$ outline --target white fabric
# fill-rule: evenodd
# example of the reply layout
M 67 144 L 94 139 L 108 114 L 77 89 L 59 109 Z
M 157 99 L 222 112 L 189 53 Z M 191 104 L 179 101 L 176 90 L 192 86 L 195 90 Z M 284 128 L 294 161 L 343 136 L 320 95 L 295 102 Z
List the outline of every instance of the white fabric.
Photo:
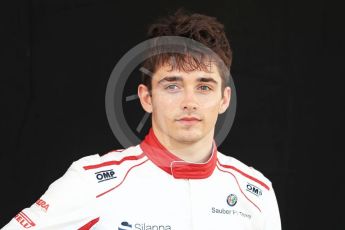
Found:
M 140 156 L 143 152 L 139 144 L 121 152 L 113 151 L 101 157 L 97 154 L 83 158 L 73 163 L 64 176 L 53 183 L 39 201 L 25 209 L 14 218 L 2 229 L 7 230 L 28 229 L 78 229 L 94 219 L 96 223 L 89 229 L 120 230 L 130 229 L 143 230 L 165 230 L 169 229 L 180 230 L 220 230 L 224 229 L 247 230 L 281 230 L 279 211 L 275 195 L 270 181 L 257 171 L 232 158 L 217 152 L 218 163 L 210 177 L 203 179 L 176 179 L 149 160 L 146 155 L 137 160 L 129 159 L 119 162 L 129 156 Z M 106 162 L 112 165 L 85 170 L 84 166 L 97 165 Z M 112 176 L 111 171 L 115 172 Z M 231 196 L 232 200 L 227 198 Z M 267 185 L 268 189 L 263 184 Z

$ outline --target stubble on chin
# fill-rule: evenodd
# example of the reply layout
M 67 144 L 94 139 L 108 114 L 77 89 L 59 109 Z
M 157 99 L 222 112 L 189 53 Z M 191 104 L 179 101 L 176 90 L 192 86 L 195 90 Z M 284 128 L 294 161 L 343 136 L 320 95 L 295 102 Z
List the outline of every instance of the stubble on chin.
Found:
M 178 130 L 175 134 L 173 138 L 175 141 L 186 144 L 191 144 L 196 142 L 200 140 L 201 139 L 201 135 L 199 132 L 201 131 L 194 130 L 191 128 L 188 129 Z

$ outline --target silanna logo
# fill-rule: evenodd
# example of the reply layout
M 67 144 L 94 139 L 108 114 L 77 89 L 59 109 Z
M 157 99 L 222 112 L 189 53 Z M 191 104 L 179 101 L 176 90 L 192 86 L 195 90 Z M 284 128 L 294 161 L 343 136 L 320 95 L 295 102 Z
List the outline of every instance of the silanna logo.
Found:
M 249 183 L 247 183 L 246 190 L 252 193 L 257 196 L 261 196 L 262 194 L 262 190 L 259 188 Z
M 110 170 L 105 170 L 97 172 L 95 174 L 98 181 L 98 183 L 113 179 L 115 179 L 116 178 L 115 173 L 112 169 Z
M 118 227 L 118 230 L 127 230 L 132 229 L 132 225 L 125 221 L 120 224 L 122 225 Z
M 132 229 L 141 230 L 170 230 L 172 229 L 170 225 L 153 225 L 145 223 L 137 223 L 133 224 L 133 225 L 127 222 L 128 221 L 123 221 L 119 227 L 118 226 L 118 230 L 128 230 Z

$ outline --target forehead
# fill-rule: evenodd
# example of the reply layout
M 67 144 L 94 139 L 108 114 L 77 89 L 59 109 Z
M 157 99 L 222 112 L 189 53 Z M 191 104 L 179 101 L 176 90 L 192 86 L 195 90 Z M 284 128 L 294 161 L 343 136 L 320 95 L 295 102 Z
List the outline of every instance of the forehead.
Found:
M 153 75 L 153 82 L 158 82 L 168 76 L 178 77 L 183 81 L 197 81 L 200 77 L 211 78 L 217 82 L 217 83 L 221 82 L 221 78 L 219 73 L 218 68 L 215 64 L 211 63 L 207 71 L 205 70 L 197 69 L 189 71 L 185 71 L 180 69 L 174 68 L 171 64 L 167 63 L 165 63 L 158 67 Z

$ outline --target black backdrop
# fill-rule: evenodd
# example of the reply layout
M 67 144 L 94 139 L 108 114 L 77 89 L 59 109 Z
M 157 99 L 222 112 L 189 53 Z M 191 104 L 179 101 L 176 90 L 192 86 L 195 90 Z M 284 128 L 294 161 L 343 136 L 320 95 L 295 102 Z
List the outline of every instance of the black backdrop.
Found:
M 325 1 L 262 1 L 240 0 L 172 2 L 150 1 L 119 3 L 113 0 L 45 0 L 17 1 L 0 2 L 1 32 L 1 132 L 1 175 L 0 227 L 23 208 L 33 204 L 53 181 L 62 176 L 72 162 L 86 155 L 105 152 L 122 147 L 112 133 L 107 121 L 104 102 L 106 84 L 113 67 L 126 51 L 145 39 L 146 26 L 159 16 L 163 16 L 182 6 L 189 10 L 214 16 L 224 23 L 234 54 L 232 72 L 237 91 L 237 112 L 234 125 L 227 138 L 219 148 L 222 152 L 233 156 L 263 172 L 273 182 L 280 208 L 283 229 L 343 229 L 345 225 L 343 215 L 344 199 L 342 186 L 344 179 L 342 155 L 345 151 L 341 144 L 344 140 L 342 122 L 344 115 L 344 91 L 343 24 L 341 8 Z

